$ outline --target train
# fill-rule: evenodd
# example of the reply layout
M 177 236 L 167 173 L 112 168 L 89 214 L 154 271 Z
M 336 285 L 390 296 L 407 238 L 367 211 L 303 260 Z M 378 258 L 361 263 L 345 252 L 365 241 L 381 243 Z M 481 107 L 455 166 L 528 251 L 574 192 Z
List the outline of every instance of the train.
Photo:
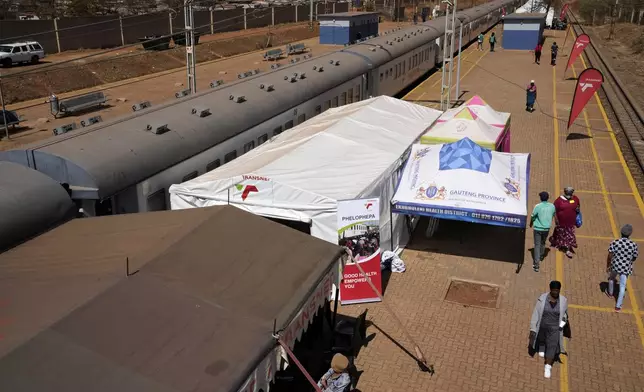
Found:
M 0 152 L 0 161 L 8 161 L 34 169 L 61 183 L 69 184 L 71 197 L 86 216 L 94 216 L 164 210 L 169 208 L 169 185 L 187 181 L 229 162 L 285 131 L 328 109 L 380 95 L 396 96 L 443 62 L 445 19 L 441 17 L 423 23 L 393 30 L 324 55 L 309 58 L 227 84 L 212 83 L 212 89 L 157 106 L 153 106 L 110 122 L 100 123 L 13 150 Z M 511 12 L 523 3 L 516 0 L 496 0 L 457 13 L 457 29 L 462 28 L 464 46 L 474 41 L 479 33 L 488 30 L 498 23 L 506 11 Z

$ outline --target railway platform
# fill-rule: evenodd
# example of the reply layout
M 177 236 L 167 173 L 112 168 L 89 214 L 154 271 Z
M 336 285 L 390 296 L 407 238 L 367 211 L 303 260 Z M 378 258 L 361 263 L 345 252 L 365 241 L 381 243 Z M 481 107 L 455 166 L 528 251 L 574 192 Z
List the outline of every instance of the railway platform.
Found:
M 478 94 L 497 110 L 511 113 L 512 152 L 531 152 L 531 163 L 528 210 L 538 202 L 538 192 L 549 191 L 552 200 L 560 195 L 564 186 L 572 186 L 581 201 L 584 223 L 577 231 L 579 249 L 572 260 L 552 249 L 543 262 L 539 274 L 531 269 L 532 233 L 529 229 L 515 237 L 495 227 L 442 221 L 433 239 L 424 239 L 422 223 L 417 229 L 413 241 L 401 256 L 407 266 L 405 274 L 393 274 L 385 285 L 384 297 L 434 367 L 434 374 L 419 371 L 413 356 L 413 342 L 408 340 L 380 303 L 340 307 L 340 313 L 354 316 L 368 308 L 368 335 L 376 335 L 356 359 L 357 368 L 362 371 L 357 387 L 362 391 L 562 391 L 644 391 L 644 261 L 638 260 L 628 284 L 622 313 L 614 312 L 615 303 L 602 292 L 607 278 L 605 267 L 608 243 L 619 236 L 620 226 L 629 222 L 634 229 L 632 238 L 644 246 L 644 204 L 618 144 L 605 107 L 596 95 L 568 132 L 566 126 L 577 76 L 587 65 L 581 58 L 563 75 L 573 39 L 569 37 L 555 67 L 549 65 L 549 51 L 544 51 L 541 65 L 536 65 L 531 52 L 495 50 L 477 51 L 475 43 L 462 53 L 462 101 Z M 563 283 L 562 294 L 568 298 L 572 339 L 566 341 L 568 354 L 554 367 L 551 380 L 543 377 L 543 359 L 529 357 L 527 350 L 530 318 L 536 298 L 548 289 L 548 282 L 556 279 Z M 494 306 L 477 306 L 475 293 L 461 295 L 465 305 L 445 300 L 451 279 L 485 283 L 498 288 L 499 296 Z M 408 101 L 434 107 L 440 103 L 440 71 L 405 96 Z M 525 87 L 533 78 L 539 90 L 534 113 L 525 112 Z M 564 32 L 549 32 L 545 49 L 555 40 L 562 46 Z

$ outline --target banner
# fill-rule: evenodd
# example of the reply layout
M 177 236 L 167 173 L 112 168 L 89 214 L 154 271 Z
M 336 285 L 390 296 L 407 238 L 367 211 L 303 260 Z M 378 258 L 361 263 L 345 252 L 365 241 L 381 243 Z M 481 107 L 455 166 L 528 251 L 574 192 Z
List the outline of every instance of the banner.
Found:
M 381 301 L 379 297 L 373 290 L 366 279 L 369 278 L 380 294 L 382 294 L 382 276 L 380 266 L 381 256 L 379 232 L 380 224 L 380 201 L 377 197 L 372 199 L 346 200 L 338 202 L 337 220 L 338 224 L 338 238 L 340 246 L 346 247 L 351 257 L 344 267 L 342 279 L 340 286 L 340 297 L 342 305 L 349 304 Z M 362 274 L 355 263 L 359 263 L 366 276 Z
M 565 3 L 561 11 L 559 18 L 560 21 L 564 21 L 563 20 L 566 16 L 569 5 Z
M 599 89 L 603 82 L 603 76 L 601 72 L 594 68 L 587 68 L 579 76 L 573 97 L 569 119 L 567 128 L 569 129 L 572 124 L 582 111 L 595 92 Z
M 590 42 L 590 37 L 585 34 L 581 34 L 576 39 L 572 48 L 570 56 L 565 71 L 573 64 L 576 59 L 583 51 L 587 47 Z

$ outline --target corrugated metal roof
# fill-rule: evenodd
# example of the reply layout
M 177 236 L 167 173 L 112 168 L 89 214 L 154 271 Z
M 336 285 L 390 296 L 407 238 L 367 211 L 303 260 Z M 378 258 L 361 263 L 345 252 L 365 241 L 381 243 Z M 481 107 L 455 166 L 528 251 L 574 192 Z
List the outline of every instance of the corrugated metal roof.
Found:
M 73 213 L 73 203 L 64 189 L 60 184 L 43 174 L 24 166 L 8 162 L 0 162 L 0 251 L 15 245 L 20 242 L 40 233 L 65 220 Z

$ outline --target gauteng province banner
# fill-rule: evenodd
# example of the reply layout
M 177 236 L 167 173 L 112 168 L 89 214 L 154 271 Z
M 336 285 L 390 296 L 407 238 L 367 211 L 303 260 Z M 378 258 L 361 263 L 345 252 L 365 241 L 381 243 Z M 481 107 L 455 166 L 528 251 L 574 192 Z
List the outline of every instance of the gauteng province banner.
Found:
M 590 38 L 587 34 L 582 34 L 578 36 L 573 45 L 566 69 L 567 70 L 574 62 L 577 58 L 583 51 L 590 42 Z
M 559 18 L 559 20 L 563 20 L 566 16 L 569 5 L 567 4 L 565 4 L 562 9 Z
M 568 130 L 595 92 L 599 89 L 603 82 L 603 76 L 601 72 L 594 68 L 588 68 L 579 75 L 572 102 L 570 114 L 568 122 Z
M 382 282 L 380 264 L 381 256 L 379 232 L 380 202 L 378 198 L 369 199 L 349 200 L 339 201 L 337 215 L 339 244 L 347 249 L 350 255 L 350 259 L 343 269 L 342 283 L 340 285 L 340 298 L 342 304 L 350 304 L 381 301 L 379 295 L 372 289 L 367 280 L 367 276 L 381 295 L 382 291 Z M 359 264 L 364 273 L 362 274 L 356 263 Z

